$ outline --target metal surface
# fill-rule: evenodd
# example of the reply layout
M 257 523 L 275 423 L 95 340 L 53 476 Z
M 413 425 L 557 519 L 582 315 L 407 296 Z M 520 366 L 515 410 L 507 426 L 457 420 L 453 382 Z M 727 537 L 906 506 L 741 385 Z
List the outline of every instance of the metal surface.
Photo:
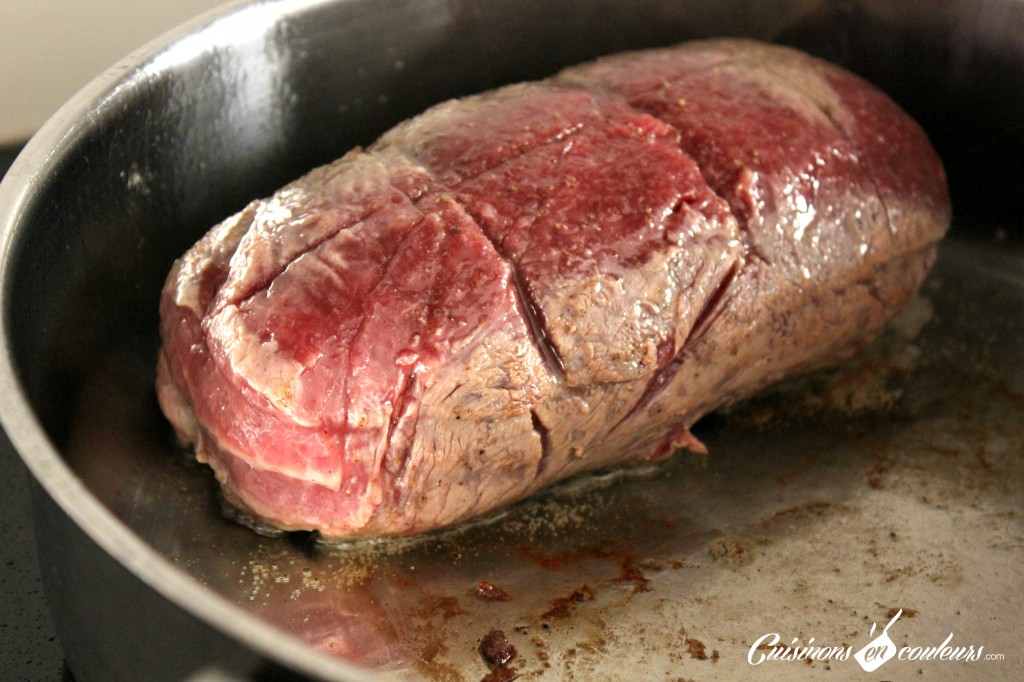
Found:
M 0 434 L 0 498 L 4 503 L 0 511 L 0 579 L 4 588 L 0 593 L 0 660 L 5 661 L 5 674 L 16 679 L 60 681 L 63 665 L 63 657 L 46 604 L 36 551 L 29 495 L 29 475 L 17 453 L 5 435 Z M 0 180 L 5 174 L 22 146 L 0 146 Z
M 889 632 L 899 645 L 975 644 L 1004 660 L 889 662 L 884 669 L 897 677 L 1009 677 L 1019 667 L 1024 547 L 1021 516 L 1024 390 L 1024 238 L 1018 225 L 1024 203 L 1024 91 L 1015 77 L 1024 61 L 1024 7 L 1018 2 L 962 3 L 935 11 L 930 3 L 787 2 L 757 13 L 740 2 L 348 2 L 260 3 L 204 17 L 126 60 L 69 103 L 31 142 L 0 189 L 3 270 L 0 399 L 5 427 L 37 480 L 39 551 L 59 633 L 73 670 L 81 680 L 307 676 L 363 680 L 380 668 L 440 679 L 478 679 L 487 673 L 476 646 L 490 628 L 502 628 L 519 653 L 513 664 L 524 678 L 780 678 L 864 675 L 855 661 L 773 662 L 751 668 L 746 656 L 763 633 L 861 649 L 899 608 L 905 613 Z M 223 215 L 441 99 L 549 73 L 597 54 L 721 33 L 793 43 L 848 65 L 883 86 L 923 122 L 947 161 L 957 213 L 953 233 L 923 294 L 891 334 L 860 359 L 836 372 L 791 385 L 700 427 L 712 454 L 705 462 L 684 455 L 656 470 L 577 482 L 520 505 L 501 518 L 414 542 L 327 548 L 302 535 L 264 538 L 224 517 L 210 474 L 177 449 L 153 397 L 157 295 L 171 261 Z M 507 601 L 483 600 L 474 591 L 483 579 L 507 592 Z
M 519 652 L 519 672 L 586 679 L 631 679 L 634 673 L 738 679 L 751 671 L 745 655 L 752 641 L 770 631 L 860 648 L 872 623 L 898 607 L 916 615 L 895 628 L 906 643 L 938 644 L 949 631 L 987 650 L 1016 655 L 1024 605 L 1024 527 L 1020 514 L 1024 501 L 1024 370 L 1024 269 L 1019 258 L 995 258 L 988 250 L 956 241 L 948 245 L 928 286 L 886 337 L 839 370 L 792 383 L 705 424 L 698 434 L 713 453 L 705 461 L 686 454 L 657 469 L 578 480 L 519 505 L 498 518 L 418 540 L 324 547 L 307 535 L 262 538 L 226 517 L 210 474 L 170 444 L 151 394 L 151 371 L 147 354 L 112 355 L 85 381 L 66 449 L 69 463 L 120 519 L 185 572 L 243 609 L 330 653 L 374 667 L 409 669 L 436 679 L 475 679 L 487 671 L 476 650 L 490 628 L 503 629 Z M 757 672 L 767 678 L 791 679 L 807 667 L 779 663 Z M 931 664 L 928 679 L 960 679 L 965 667 Z M 481 579 L 509 594 L 508 601 L 491 601 L 475 594 Z M 976 672 L 1001 678 L 1017 663 L 978 662 Z M 887 673 L 914 674 L 921 664 L 892 662 Z M 831 664 L 837 676 L 864 674 L 851 662 Z

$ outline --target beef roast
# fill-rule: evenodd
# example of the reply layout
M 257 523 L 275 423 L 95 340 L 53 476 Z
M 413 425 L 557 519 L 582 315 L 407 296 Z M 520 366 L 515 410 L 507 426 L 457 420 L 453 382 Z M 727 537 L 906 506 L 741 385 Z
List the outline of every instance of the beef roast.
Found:
M 158 395 L 178 433 L 215 472 L 229 501 L 280 529 L 314 529 L 332 538 L 405 534 L 436 528 L 499 508 L 564 477 L 602 467 L 657 461 L 680 447 L 703 448 L 688 429 L 701 415 L 751 394 L 782 377 L 837 363 L 871 340 L 926 276 L 951 215 L 942 167 L 921 129 L 882 93 L 849 73 L 793 50 L 746 41 L 718 40 L 604 58 L 550 78 L 441 104 L 389 131 L 371 146 L 314 171 L 222 222 L 175 264 L 162 295 Z

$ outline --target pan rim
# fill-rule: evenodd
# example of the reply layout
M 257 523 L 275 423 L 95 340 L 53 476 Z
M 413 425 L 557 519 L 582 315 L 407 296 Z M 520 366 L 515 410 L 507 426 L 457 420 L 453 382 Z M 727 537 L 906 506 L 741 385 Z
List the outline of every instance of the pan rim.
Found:
M 216 46 L 215 40 L 228 36 L 239 23 L 263 25 L 267 30 L 286 17 L 316 6 L 352 0 L 232 0 L 184 23 L 132 51 L 78 91 L 29 140 L 0 184 L 0 341 L 0 424 L 36 483 L 85 534 L 108 555 L 169 602 L 268 659 L 281 663 L 295 671 L 321 679 L 355 681 L 381 679 L 382 675 L 317 650 L 296 637 L 258 619 L 213 590 L 199 583 L 146 543 L 104 506 L 71 470 L 48 437 L 29 402 L 15 366 L 9 333 L 12 283 L 23 230 L 21 224 L 50 171 L 71 148 L 90 132 L 91 113 L 114 106 L 125 97 L 130 85 L 160 67 L 161 61 L 188 59 L 192 41 L 206 49 Z

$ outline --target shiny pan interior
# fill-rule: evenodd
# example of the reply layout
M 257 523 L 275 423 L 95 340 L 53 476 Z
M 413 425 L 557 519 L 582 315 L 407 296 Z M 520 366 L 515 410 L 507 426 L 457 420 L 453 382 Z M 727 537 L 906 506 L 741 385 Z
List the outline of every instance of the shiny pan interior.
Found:
M 0 399 L 4 426 L 33 475 L 39 551 L 58 632 L 76 679 L 372 679 L 382 676 L 472 681 L 487 674 L 478 644 L 491 629 L 501 629 L 518 652 L 512 664 L 525 679 L 743 678 L 752 673 L 747 656 L 755 639 L 769 632 L 859 647 L 901 608 L 900 641 L 938 644 L 947 633 L 1008 657 L 979 663 L 986 678 L 1009 677 L 1022 626 L 1024 446 L 1024 124 L 1024 5 L 1010 0 L 959 4 L 801 1 L 773 3 L 662 1 L 339 0 L 234 4 L 198 19 L 131 55 L 76 96 L 31 141 L 0 188 L 3 322 Z M 441 100 L 547 74 L 602 54 L 716 35 L 741 35 L 795 45 L 857 71 L 890 93 L 925 126 L 947 164 L 955 208 L 954 227 L 925 289 L 880 341 L 839 370 L 790 383 L 697 427 L 711 454 L 706 459 L 684 454 L 656 468 L 576 480 L 479 523 L 412 540 L 325 547 L 308 534 L 257 535 L 226 514 L 210 474 L 178 447 L 153 395 L 159 291 L 170 263 L 216 222 L 245 204 Z M 827 664 L 773 663 L 756 671 L 769 680 L 820 676 Z M 900 678 L 927 668 L 928 679 L 957 679 L 963 667 L 892 661 L 886 671 Z M 851 659 L 828 667 L 835 680 L 864 674 Z

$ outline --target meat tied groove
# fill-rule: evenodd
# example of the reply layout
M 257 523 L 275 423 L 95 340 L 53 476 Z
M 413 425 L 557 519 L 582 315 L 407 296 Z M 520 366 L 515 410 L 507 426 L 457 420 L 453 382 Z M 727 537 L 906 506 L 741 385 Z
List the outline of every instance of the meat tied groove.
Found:
M 752 394 L 780 378 L 837 363 L 871 340 L 923 281 L 951 216 L 942 165 L 920 128 L 881 92 L 843 70 L 793 50 L 746 41 L 718 40 L 614 56 L 563 71 L 556 77 L 443 103 L 389 131 L 373 145 L 316 170 L 219 224 L 175 264 L 162 295 L 158 395 L 177 432 L 215 472 L 230 502 L 281 529 L 314 529 L 331 538 L 406 534 L 437 528 L 505 506 L 559 479 L 597 468 L 660 460 L 679 447 L 702 449 L 688 429 L 701 415 Z

